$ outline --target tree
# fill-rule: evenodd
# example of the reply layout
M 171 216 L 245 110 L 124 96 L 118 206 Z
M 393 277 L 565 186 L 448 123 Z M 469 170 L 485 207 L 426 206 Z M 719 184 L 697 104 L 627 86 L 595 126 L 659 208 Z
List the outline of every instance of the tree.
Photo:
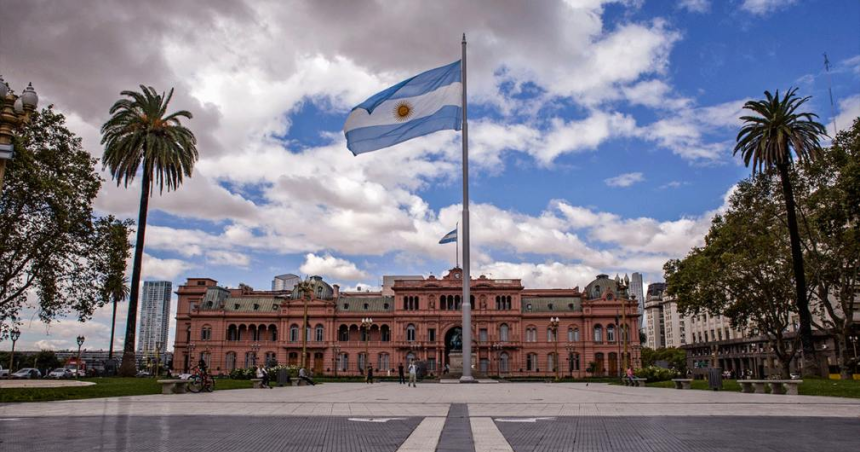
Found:
M 142 177 L 137 234 L 135 247 L 123 357 L 119 374 L 125 376 L 134 376 L 136 372 L 134 351 L 136 332 L 136 322 L 148 204 L 152 189 L 157 181 L 160 193 L 177 189 L 185 177 L 191 177 L 194 165 L 198 158 L 195 135 L 181 124 L 181 118 L 192 119 L 191 113 L 183 110 L 168 114 L 167 109 L 173 94 L 173 89 L 166 95 L 157 93 L 154 88 L 141 85 L 141 92 L 124 91 L 120 94 L 128 98 L 118 100 L 110 109 L 111 118 L 102 126 L 102 144 L 106 145 L 102 161 L 118 185 L 122 184 L 127 188 L 142 168 Z
M 850 338 L 857 335 L 855 318 L 858 312 L 858 300 L 860 296 L 860 117 L 851 129 L 838 134 L 830 149 L 820 158 L 800 172 L 798 178 L 800 211 L 810 237 L 805 244 L 811 276 L 810 280 L 813 294 L 811 302 L 823 329 L 832 334 L 836 341 L 841 378 L 851 379 L 852 370 L 858 363 Z
M 652 349 L 644 347 L 641 352 L 642 367 L 655 366 L 658 361 L 664 361 L 668 363 L 670 367 L 676 370 L 683 375 L 686 371 L 686 352 L 682 349 L 673 347 L 665 348 Z
M 748 101 L 743 107 L 757 115 L 740 117 L 745 122 L 737 137 L 737 143 L 733 153 L 741 153 L 746 166 L 752 165 L 753 174 L 776 167 L 780 177 L 785 203 L 794 278 L 796 303 L 800 321 L 800 334 L 803 351 L 803 375 L 817 375 L 820 371 L 815 355 L 811 326 L 812 322 L 810 310 L 796 209 L 789 173 L 794 154 L 802 164 L 811 161 L 821 155 L 819 137 L 826 134 L 825 126 L 815 121 L 818 115 L 797 111 L 810 97 L 798 98 L 795 89 L 789 89 L 781 99 L 777 90 L 775 96 L 765 90 L 766 100 Z
M 781 206 L 785 204 L 774 201 L 779 192 L 777 180 L 771 171 L 741 182 L 729 202 L 729 207 L 725 215 L 714 218 L 711 228 L 705 239 L 705 246 L 693 250 L 686 258 L 668 262 L 666 266 L 667 293 L 678 300 L 678 310 L 684 313 L 698 313 L 702 311 L 724 315 L 730 319 L 733 327 L 766 337 L 780 363 L 783 377 L 788 377 L 791 362 L 798 352 L 798 335 L 790 336 L 792 313 L 796 311 L 796 304 L 792 302 L 792 262 L 789 244 L 785 242 L 785 227 L 781 220 L 784 215 Z
M 116 321 L 117 304 L 127 298 L 129 294 L 128 279 L 125 275 L 126 269 L 126 263 L 130 255 L 131 244 L 128 240 L 129 227 L 134 223 L 130 220 L 120 221 L 111 216 L 99 219 L 96 223 L 96 228 L 99 238 L 98 242 L 101 247 L 108 251 L 107 258 L 98 262 L 101 276 L 100 289 L 103 303 L 112 302 L 112 318 L 109 348 L 109 359 L 113 359 L 113 350 Z
M 95 168 L 96 161 L 81 145 L 81 140 L 66 127 L 64 116 L 48 108 L 34 113 L 15 141 L 15 158 L 8 162 L 5 186 L 0 197 L 0 334 L 7 334 L 11 326 L 17 323 L 20 310 L 28 303 L 28 297 L 35 297 L 39 318 L 47 324 L 57 317 L 73 314 L 81 321 L 88 319 L 103 302 L 99 292 L 100 270 L 96 263 L 110 258 L 111 250 L 100 247 L 91 206 L 102 184 Z

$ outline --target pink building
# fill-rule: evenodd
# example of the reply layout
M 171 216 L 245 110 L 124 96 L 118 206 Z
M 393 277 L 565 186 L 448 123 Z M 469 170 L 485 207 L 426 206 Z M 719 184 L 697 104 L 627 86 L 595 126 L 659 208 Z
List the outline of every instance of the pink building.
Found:
M 601 274 L 582 291 L 578 289 L 525 289 L 519 279 L 488 279 L 483 275 L 471 281 L 473 360 L 475 375 L 530 376 L 571 376 L 576 377 L 620 375 L 626 346 L 630 365 L 639 363 L 639 338 L 637 332 L 637 300 L 628 298 L 625 282 Z M 362 375 L 368 355 L 377 376 L 415 359 L 423 363 L 430 374 L 439 375 L 452 352 L 460 349 L 462 270 L 456 267 L 443 277 L 393 279 L 381 292 L 340 292 L 337 285 L 331 286 L 318 277 L 309 278 L 315 293 L 307 304 L 308 324 L 306 333 L 307 365 L 318 375 Z M 244 285 L 237 289 L 219 288 L 217 281 L 206 278 L 191 278 L 179 288 L 174 368 L 181 371 L 202 358 L 216 374 L 261 363 L 299 365 L 303 346 L 301 334 L 305 302 L 297 291 L 256 291 Z M 622 338 L 623 324 L 632 332 L 627 342 Z M 372 318 L 368 338 L 362 320 Z M 557 335 L 550 319 L 558 318 Z

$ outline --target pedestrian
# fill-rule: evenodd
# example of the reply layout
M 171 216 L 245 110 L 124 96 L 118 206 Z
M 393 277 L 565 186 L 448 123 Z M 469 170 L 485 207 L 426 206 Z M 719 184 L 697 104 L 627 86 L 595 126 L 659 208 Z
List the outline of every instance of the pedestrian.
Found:
M 404 368 L 403 363 L 399 363 L 398 368 L 399 384 L 403 384 L 405 383 L 404 372 Z
M 410 363 L 408 371 L 409 371 L 409 384 L 413 387 L 417 387 L 417 367 L 414 362 Z
M 632 367 L 628 367 L 627 371 L 626 372 L 627 378 L 631 385 L 634 385 L 635 381 L 634 378 L 635 375 L 633 370 Z
M 257 378 L 262 380 L 261 383 L 261 388 L 270 388 L 269 383 L 269 379 L 267 370 L 265 369 L 263 365 L 259 365 L 256 371 Z
M 308 376 L 304 367 L 299 368 L 299 378 L 312 386 L 315 386 L 315 384 Z
M 369 384 L 373 384 L 373 370 L 372 366 L 368 366 L 367 372 L 366 383 Z
M 447 363 L 446 362 L 444 369 L 444 374 L 448 374 L 450 370 L 449 364 Z

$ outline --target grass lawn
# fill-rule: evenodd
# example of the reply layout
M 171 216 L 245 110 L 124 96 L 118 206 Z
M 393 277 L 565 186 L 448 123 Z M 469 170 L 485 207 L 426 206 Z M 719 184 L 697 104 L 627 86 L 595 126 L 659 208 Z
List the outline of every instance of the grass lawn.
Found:
M 802 383 L 798 386 L 800 395 L 830 396 L 836 397 L 860 398 L 860 381 L 852 380 L 835 380 L 816 378 L 804 378 Z M 741 389 L 736 380 L 723 380 L 723 391 L 729 391 L 740 392 Z M 692 389 L 697 390 L 708 390 L 707 380 L 694 380 L 692 383 Z M 673 382 L 669 381 L 649 383 L 646 386 L 653 387 L 675 388 Z
M 53 388 L 8 388 L 0 389 L 0 403 L 67 400 L 157 394 L 161 394 L 161 385 L 157 383 L 155 378 L 120 378 L 89 378 L 80 380 L 97 383 L 94 385 L 79 387 Z M 250 380 L 217 379 L 215 387 L 215 391 L 222 390 L 251 388 L 252 384 Z

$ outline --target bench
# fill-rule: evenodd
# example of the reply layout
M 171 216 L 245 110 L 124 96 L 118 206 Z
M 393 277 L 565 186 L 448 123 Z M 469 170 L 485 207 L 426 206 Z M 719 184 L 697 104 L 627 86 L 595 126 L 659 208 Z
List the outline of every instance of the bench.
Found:
M 691 389 L 691 383 L 694 379 L 671 379 L 675 386 L 675 389 Z
M 258 378 L 259 379 L 251 379 L 250 381 L 252 382 L 252 386 L 254 389 L 258 389 L 262 388 L 262 379 Z
M 646 378 L 642 378 L 636 377 L 632 378 L 632 380 L 626 377 L 625 377 L 621 380 L 623 380 L 625 386 L 637 386 L 635 387 L 643 386 L 644 388 L 644 385 L 647 380 Z M 641 386 L 640 384 L 641 381 Z
M 804 381 L 802 380 L 738 380 L 738 382 L 741 386 L 743 394 L 744 393 L 766 394 L 765 385 L 769 386 L 771 390 L 771 394 L 780 395 L 798 395 L 798 385 Z
M 176 379 L 170 379 L 168 380 L 157 380 L 157 384 L 158 383 L 162 385 L 162 394 L 182 394 L 186 393 L 187 386 L 189 382 L 188 380 Z

